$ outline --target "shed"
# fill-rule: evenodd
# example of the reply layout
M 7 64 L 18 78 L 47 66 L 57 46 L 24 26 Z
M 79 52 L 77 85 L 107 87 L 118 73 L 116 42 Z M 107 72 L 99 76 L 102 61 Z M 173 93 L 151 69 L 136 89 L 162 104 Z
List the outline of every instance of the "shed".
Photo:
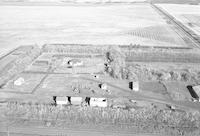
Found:
M 107 90 L 107 84 L 105 83 L 103 83 L 99 85 L 102 90 Z
M 90 98 L 90 106 L 95 107 L 107 107 L 108 103 L 107 104 L 107 99 L 105 98 Z
M 60 105 L 64 105 L 68 104 L 68 98 L 66 97 L 56 97 L 56 104 Z
M 129 88 L 132 90 L 137 92 L 138 90 L 139 92 L 139 81 L 133 81 L 129 82 Z
M 83 101 L 82 97 L 68 97 L 69 102 L 73 105 L 81 105 Z
M 197 96 L 195 96 L 199 98 L 200 96 L 200 85 L 195 85 L 197 86 L 192 86 L 193 89 Z

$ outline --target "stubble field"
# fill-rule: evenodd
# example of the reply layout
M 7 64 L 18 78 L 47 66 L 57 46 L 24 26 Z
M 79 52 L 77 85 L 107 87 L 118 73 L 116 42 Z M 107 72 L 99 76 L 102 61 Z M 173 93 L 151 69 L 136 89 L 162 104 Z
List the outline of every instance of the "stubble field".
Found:
M 19 6 L 15 5 L 1 5 L 0 10 L 0 33 L 1 51 L 4 52 L 11 48 L 21 45 L 25 45 L 36 44 L 41 45 L 51 43 L 95 44 L 101 45 L 110 44 L 122 45 L 137 44 L 148 46 L 186 46 L 184 41 L 173 29 L 166 21 L 163 17 L 162 17 L 148 4 L 102 4 L 96 5 L 92 4 L 76 5 L 65 5 L 64 6 L 36 5 L 32 6 L 28 5 L 23 5 Z
M 166 11 L 172 16 L 179 21 L 184 25 L 190 29 L 196 34 L 199 36 L 200 36 L 200 5 L 191 5 L 183 4 L 185 5 L 177 4 L 158 4 L 158 6 L 162 8 L 162 9 Z

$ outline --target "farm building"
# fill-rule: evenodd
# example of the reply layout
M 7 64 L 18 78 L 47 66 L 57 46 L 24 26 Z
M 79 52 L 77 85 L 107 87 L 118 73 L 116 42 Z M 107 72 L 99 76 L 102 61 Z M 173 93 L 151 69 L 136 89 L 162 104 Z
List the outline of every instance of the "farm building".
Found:
M 129 82 L 129 88 L 132 90 L 137 92 L 138 90 L 139 92 L 139 81 L 133 81 Z
M 196 93 L 196 97 L 198 97 L 199 99 L 200 95 L 200 85 L 197 85 L 192 87 L 195 93 Z
M 82 97 L 68 97 L 69 103 L 73 105 L 81 105 L 83 101 Z
M 108 103 L 107 104 L 107 99 L 105 98 L 90 98 L 90 106 L 95 107 L 107 107 Z
M 68 64 L 72 66 L 79 66 L 83 65 L 83 61 L 82 61 L 78 59 L 72 59 L 68 61 Z
M 56 104 L 60 105 L 64 105 L 68 104 L 68 98 L 66 97 L 56 97 Z
M 107 84 L 105 83 L 100 84 L 99 86 L 102 90 L 106 90 L 107 88 Z

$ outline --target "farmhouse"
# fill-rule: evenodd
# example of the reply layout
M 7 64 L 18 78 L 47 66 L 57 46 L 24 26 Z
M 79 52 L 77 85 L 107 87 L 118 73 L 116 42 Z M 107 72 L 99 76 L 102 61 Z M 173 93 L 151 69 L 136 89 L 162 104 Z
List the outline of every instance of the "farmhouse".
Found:
M 79 66 L 83 65 L 83 61 L 82 61 L 78 59 L 72 59 L 68 61 L 68 64 L 72 66 Z
M 66 97 L 56 97 L 56 104 L 60 105 L 64 105 L 68 104 L 68 98 Z
M 108 103 L 107 104 L 107 99 L 105 98 L 90 98 L 90 106 L 95 107 L 107 107 Z

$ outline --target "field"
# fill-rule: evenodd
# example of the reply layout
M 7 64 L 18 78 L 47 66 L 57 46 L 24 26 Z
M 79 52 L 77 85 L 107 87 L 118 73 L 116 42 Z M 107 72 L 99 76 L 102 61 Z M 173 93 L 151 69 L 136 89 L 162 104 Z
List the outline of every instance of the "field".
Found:
M 149 46 L 187 46 L 184 41 L 163 18 L 148 4 L 100 4 L 92 5 L 88 4 L 80 5 L 65 4 L 64 6 L 50 6 L 46 5 L 31 6 L 26 5 L 20 6 L 10 5 L 1 5 L 0 12 L 2 13 L 0 16 L 0 37 L 1 47 L 8 49 L 22 45 L 38 44 L 40 46 L 44 44 L 53 43 L 96 44 L 100 45 L 111 44 L 122 45 L 137 44 Z
M 151 0 L 151 2 L 156 3 L 167 3 L 170 4 L 168 3 L 173 4 L 196 4 L 200 3 L 200 0 Z
M 129 62 L 166 62 L 183 63 L 199 63 L 200 61 L 200 53 L 198 51 L 190 50 L 189 49 L 176 51 L 177 50 L 165 50 L 163 49 L 162 51 L 158 49 L 158 50 L 149 49 L 145 50 L 143 50 L 137 49 L 132 51 L 130 50 L 125 52 L 126 56 L 127 54 L 126 61 Z
M 171 4 L 158 4 L 158 6 L 162 8 L 162 9 L 166 11 L 176 19 L 182 23 L 184 25 L 190 29 L 196 34 L 199 36 L 200 36 L 200 5 L 187 5 Z

